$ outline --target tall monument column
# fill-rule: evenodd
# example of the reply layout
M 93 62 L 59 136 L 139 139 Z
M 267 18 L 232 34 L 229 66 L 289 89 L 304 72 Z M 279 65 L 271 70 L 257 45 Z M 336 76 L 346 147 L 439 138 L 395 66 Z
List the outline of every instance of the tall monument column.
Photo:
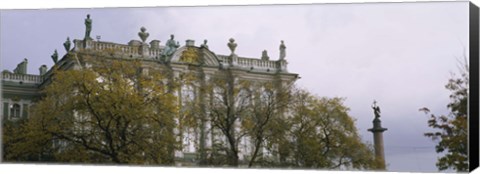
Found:
M 374 111 L 375 117 L 373 121 L 373 128 L 367 130 L 373 133 L 374 139 L 374 144 L 375 154 L 376 160 L 380 162 L 379 170 L 380 169 L 386 170 L 385 161 L 384 149 L 383 136 L 383 132 L 387 130 L 387 128 L 383 128 L 381 125 L 380 114 L 380 110 L 379 106 L 376 105 L 377 101 L 374 101 L 372 107 Z

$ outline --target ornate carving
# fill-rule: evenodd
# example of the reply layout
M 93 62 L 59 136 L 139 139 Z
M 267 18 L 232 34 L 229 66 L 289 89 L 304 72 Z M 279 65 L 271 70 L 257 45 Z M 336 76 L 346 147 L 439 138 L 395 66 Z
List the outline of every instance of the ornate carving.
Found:
M 26 57 L 22 62 L 18 64 L 16 68 L 15 68 L 13 72 L 16 74 L 27 74 L 27 68 L 28 60 Z
M 55 64 L 57 63 L 58 59 L 58 53 L 56 49 L 55 48 L 53 55 L 52 53 L 51 57 Z
M 192 47 L 187 47 L 185 51 L 184 50 L 179 60 L 182 62 L 193 64 L 198 64 L 200 63 L 197 49 L 196 49 Z
M 67 53 L 70 51 L 71 43 L 70 39 L 69 38 L 68 36 L 66 40 L 63 44 L 63 45 Z
M 146 40 L 149 36 L 149 34 L 150 33 L 146 32 L 146 28 L 145 27 L 141 27 L 140 31 L 141 30 L 138 34 L 141 39 L 144 44 Z
M 268 61 L 269 59 L 269 57 L 267 53 L 267 50 L 264 50 L 262 51 L 262 55 L 261 59 L 265 61 Z
M 285 47 L 284 42 L 282 39 L 281 42 L 279 49 L 280 51 L 279 58 L 280 60 L 284 60 L 284 59 L 286 56 L 286 45 Z
M 380 112 L 380 108 L 381 107 L 377 106 L 377 102 L 374 100 L 372 107 L 372 108 L 374 111 L 375 119 L 378 119 L 380 116 L 381 110 Z
M 90 36 L 90 35 L 92 28 L 92 19 L 90 19 L 90 15 L 88 14 L 87 13 L 87 18 L 85 20 L 86 31 L 85 34 L 85 40 L 90 39 L 88 40 L 93 40 Z
M 167 57 L 171 56 L 176 50 L 180 45 L 178 41 L 177 43 L 174 39 L 174 35 L 172 34 L 170 39 L 166 42 L 166 48 L 165 46 L 163 53 L 162 51 L 162 56 Z
M 205 38 L 203 45 L 202 43 L 201 47 L 208 49 L 207 41 L 208 42 Z
M 234 52 L 237 46 L 237 43 L 233 43 L 236 41 L 232 38 L 231 39 L 230 37 L 229 42 L 227 45 L 230 49 L 231 50 L 231 54 L 234 55 Z

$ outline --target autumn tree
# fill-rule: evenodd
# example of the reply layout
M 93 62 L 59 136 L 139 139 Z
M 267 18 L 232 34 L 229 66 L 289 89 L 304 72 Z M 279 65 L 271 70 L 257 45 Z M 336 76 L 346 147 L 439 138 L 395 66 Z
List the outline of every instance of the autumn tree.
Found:
M 242 142 L 248 144 L 250 150 L 242 151 L 247 167 L 286 167 L 344 169 L 377 169 L 379 165 L 374 156 L 371 146 L 362 142 L 359 136 L 353 119 L 348 113 L 348 108 L 343 105 L 343 98 L 322 98 L 314 96 L 307 91 L 294 88 L 290 85 L 284 86 L 280 85 L 278 81 L 252 81 L 236 78 L 232 72 L 227 70 L 226 72 L 213 76 L 208 84 L 212 87 L 208 108 L 210 113 L 209 118 L 214 132 L 218 130 L 222 133 L 224 141 L 213 147 L 223 149 L 226 155 L 226 165 L 239 166 L 239 154 L 241 150 L 238 145 Z M 215 165 L 221 165 L 225 163 L 218 163 Z
M 226 141 L 224 150 L 227 158 L 227 164 L 231 166 L 238 166 L 239 162 L 239 151 L 238 147 L 240 140 L 246 134 L 240 132 L 239 121 L 247 112 L 247 110 L 249 99 L 247 90 L 249 82 L 244 80 L 236 79 L 231 70 L 224 70 L 224 72 L 218 74 L 211 78 L 210 80 L 211 98 L 208 106 L 210 114 L 209 120 L 212 125 L 213 131 L 219 130 L 225 138 Z M 219 145 L 223 144 L 221 140 Z
M 305 168 L 347 169 L 377 169 L 378 163 L 374 157 L 371 147 L 363 143 L 359 136 L 353 119 L 348 113 L 349 109 L 343 105 L 343 98 L 330 98 L 314 96 L 308 92 L 303 90 L 296 90 L 293 95 L 290 114 L 293 114 L 289 118 L 289 126 L 291 128 L 288 133 L 291 152 L 290 166 Z
M 192 68 L 185 72 L 180 75 L 179 79 L 180 90 L 179 97 L 181 101 L 181 106 L 180 113 L 178 118 L 179 122 L 179 128 L 178 126 L 179 135 L 184 139 L 189 138 L 190 135 L 198 133 L 198 137 L 193 141 L 198 144 L 198 148 L 196 148 L 198 160 L 198 164 L 202 166 L 208 164 L 207 160 L 207 156 L 208 150 L 206 146 L 207 133 L 207 129 L 206 125 L 208 120 L 206 114 L 206 102 L 208 87 L 205 83 L 205 76 L 202 69 L 199 67 Z M 185 141 L 191 141 L 190 139 Z M 184 148 L 189 148 L 187 147 L 181 147 Z M 187 135 L 187 137 L 183 136 Z
M 282 122 L 285 118 L 290 96 L 291 83 L 286 83 L 282 86 L 282 82 L 277 79 L 272 81 L 258 82 L 251 85 L 247 92 L 249 95 L 246 96 L 250 102 L 248 102 L 247 114 L 245 114 L 241 121 L 242 125 L 241 127 L 243 132 L 248 136 L 251 146 L 251 153 L 248 154 L 248 167 L 252 167 L 253 165 L 264 166 L 268 166 L 268 162 L 272 160 L 268 155 L 263 155 L 263 149 L 274 152 L 279 146 L 278 139 L 282 139 L 285 134 L 283 133 L 288 129 L 279 130 L 278 122 Z M 272 153 L 271 158 L 277 156 Z
M 450 95 L 450 102 L 447 106 L 450 111 L 450 113 L 446 115 L 439 115 L 431 114 L 428 122 L 428 126 L 435 129 L 435 131 L 425 133 L 424 135 L 439 143 L 435 147 L 437 153 L 443 153 L 443 156 L 439 158 L 436 164 L 439 170 L 446 170 L 451 168 L 459 172 L 463 172 L 468 171 L 469 164 L 468 163 L 468 119 L 467 115 L 468 103 L 469 69 L 468 64 L 464 63 L 462 68 L 460 68 L 461 76 L 457 77 L 453 76 L 448 82 L 445 88 L 452 92 Z M 428 108 L 423 108 L 419 109 L 429 115 L 430 111 Z
M 31 130 L 35 130 L 34 125 L 28 124 L 26 120 L 12 120 L 4 119 L 2 123 L 2 159 L 9 162 L 14 161 L 46 162 L 53 162 L 54 160 L 53 153 L 54 155 L 54 150 L 52 142 L 52 136 L 45 134 L 37 134 Z
M 175 137 L 172 131 L 175 126 L 174 117 L 177 111 L 176 98 L 172 93 L 168 92 L 172 86 L 166 84 L 164 74 L 161 70 L 143 66 L 141 60 L 118 60 L 84 56 L 81 60 L 89 64 L 83 64 L 83 68 L 75 68 L 67 70 L 54 69 L 50 84 L 44 90 L 45 97 L 34 105 L 30 117 L 17 137 L 26 137 L 21 141 L 14 142 L 11 155 L 6 158 L 10 161 L 22 161 L 24 156 L 38 155 L 42 152 L 38 149 L 50 149 L 55 161 L 62 162 L 110 163 L 127 164 L 173 164 L 174 160 L 171 145 L 176 143 Z
M 73 70 L 55 70 L 51 83 L 45 90 L 45 97 L 34 106 L 30 119 L 16 127 L 8 126 L 17 136 L 7 137 L 8 145 L 4 147 L 8 153 L 3 157 L 11 161 L 45 161 L 136 164 L 174 164 L 171 145 L 177 143 L 175 135 L 172 131 L 175 127 L 182 136 L 182 131 L 189 131 L 199 136 L 196 149 L 199 154 L 199 165 L 221 165 L 257 167 L 288 167 L 342 169 L 375 169 L 376 165 L 372 152 L 369 146 L 361 142 L 354 124 L 354 120 L 348 115 L 348 109 L 340 98 L 322 98 L 314 96 L 306 91 L 292 88 L 292 83 L 284 87 L 281 81 L 255 81 L 239 78 L 229 70 L 209 76 L 208 81 L 200 68 L 191 67 L 191 72 L 183 73 L 174 85 L 170 84 L 165 76 L 166 72 L 146 67 L 138 60 L 117 61 L 105 59 L 84 61 L 95 62 L 83 69 Z M 171 91 L 178 86 L 181 82 L 179 95 L 181 107 L 176 106 L 177 98 Z M 238 147 L 242 141 L 248 144 L 250 151 L 243 151 Z M 211 134 L 211 147 L 204 147 L 207 133 Z M 245 154 L 243 164 L 239 160 L 239 153 Z

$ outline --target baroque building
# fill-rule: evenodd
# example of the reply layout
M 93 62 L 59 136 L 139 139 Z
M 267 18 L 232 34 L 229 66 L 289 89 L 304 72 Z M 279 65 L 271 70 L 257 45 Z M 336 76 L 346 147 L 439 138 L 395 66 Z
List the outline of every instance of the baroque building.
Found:
M 218 54 L 209 49 L 206 39 L 201 45 L 196 45 L 194 40 L 186 40 L 183 46 L 176 40 L 173 34 L 163 46 L 158 39 L 147 42 L 149 34 L 143 26 L 138 34 L 141 40 L 132 40 L 126 44 L 114 43 L 94 40 L 90 37 L 91 27 L 91 20 L 89 16 L 85 21 L 87 27 L 84 39 L 75 39 L 71 48 L 70 38 L 63 44 L 67 52 L 64 56 L 59 57 L 56 49 L 52 57 L 55 66 L 63 70 L 84 68 L 89 66 L 88 62 L 82 62 L 84 56 L 108 58 L 116 60 L 123 60 L 134 59 L 141 60 L 147 74 L 149 68 L 164 69 L 172 72 L 169 78 L 173 80 L 182 80 L 193 74 L 197 79 L 190 83 L 180 83 L 180 87 L 174 92 L 177 97 L 180 108 L 180 117 L 190 116 L 185 113 L 192 101 L 199 103 L 201 107 L 194 113 L 202 118 L 210 116 L 209 108 L 201 105 L 213 96 L 211 92 L 201 90 L 213 76 L 228 74 L 233 82 L 241 80 L 253 83 L 272 82 L 276 88 L 292 85 L 298 78 L 298 74 L 287 71 L 286 48 L 282 40 L 279 47 L 280 55 L 277 60 L 271 60 L 266 50 L 262 52 L 262 56 L 257 58 L 243 57 L 236 54 L 235 50 L 238 45 L 232 37 L 226 44 L 232 52 L 225 54 Z M 49 71 L 46 65 L 39 66 L 39 74 L 31 74 L 27 73 L 28 60 L 25 58 L 13 71 L 3 70 L 2 75 L 2 119 L 15 120 L 28 118 L 29 107 L 42 97 L 41 90 L 50 84 L 53 67 Z M 199 159 L 206 158 L 205 154 L 199 154 L 200 149 L 211 148 L 214 144 L 215 140 L 228 141 L 221 135 L 221 131 L 215 131 L 209 122 L 202 122 L 200 128 L 184 127 L 178 127 L 175 132 L 181 144 L 181 148 L 175 152 L 176 165 L 194 165 L 198 164 Z M 251 141 L 245 136 L 238 144 L 240 161 L 244 160 L 251 152 Z M 263 90 L 261 88 L 252 90 Z

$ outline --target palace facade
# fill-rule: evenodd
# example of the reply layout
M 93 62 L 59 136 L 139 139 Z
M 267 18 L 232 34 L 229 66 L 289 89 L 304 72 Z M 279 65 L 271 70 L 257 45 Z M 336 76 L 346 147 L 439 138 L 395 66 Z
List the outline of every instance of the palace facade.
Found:
M 72 49 L 69 38 L 64 44 L 67 53 L 59 58 L 56 50 L 52 58 L 58 68 L 65 70 L 85 67 L 89 63 L 81 62 L 83 56 L 96 57 L 100 54 L 109 58 L 121 60 L 136 59 L 141 60 L 144 66 L 150 68 L 170 69 L 174 79 L 182 79 L 185 74 L 190 73 L 201 74 L 201 80 L 194 83 L 196 85 L 181 85 L 175 93 L 178 98 L 178 103 L 181 108 L 185 104 L 184 100 L 192 99 L 196 101 L 203 102 L 208 94 L 200 94 L 200 87 L 216 74 L 223 73 L 228 70 L 236 80 L 240 79 L 253 82 L 273 81 L 278 87 L 292 85 L 298 78 L 298 74 L 288 72 L 284 41 L 279 45 L 280 57 L 276 60 L 271 60 L 266 51 L 263 52 L 261 57 L 243 57 L 235 54 L 236 43 L 234 39 L 230 39 L 226 44 L 231 52 L 227 54 L 218 54 L 209 49 L 206 40 L 201 45 L 195 44 L 195 40 L 186 40 L 184 45 L 180 45 L 172 34 L 165 45 L 161 45 L 159 40 L 152 40 L 147 43 L 148 34 L 143 26 L 139 34 L 140 40 L 132 40 L 126 44 L 113 43 L 93 40 L 88 35 L 83 39 L 73 39 Z M 33 74 L 27 73 L 28 60 L 26 58 L 12 71 L 6 70 L 2 71 L 2 109 L 2 118 L 14 121 L 29 118 L 29 107 L 42 97 L 41 91 L 51 82 L 52 68 L 48 69 L 46 65 L 39 66 L 39 74 Z M 176 132 L 182 143 L 181 149 L 175 152 L 177 165 L 195 165 L 198 160 L 198 148 L 211 147 L 214 138 L 222 139 L 222 135 L 214 132 L 209 123 L 204 126 L 206 132 L 193 128 L 180 128 Z M 250 141 L 244 137 L 239 144 L 239 158 L 241 162 L 251 152 Z M 208 109 L 196 114 L 209 116 Z

